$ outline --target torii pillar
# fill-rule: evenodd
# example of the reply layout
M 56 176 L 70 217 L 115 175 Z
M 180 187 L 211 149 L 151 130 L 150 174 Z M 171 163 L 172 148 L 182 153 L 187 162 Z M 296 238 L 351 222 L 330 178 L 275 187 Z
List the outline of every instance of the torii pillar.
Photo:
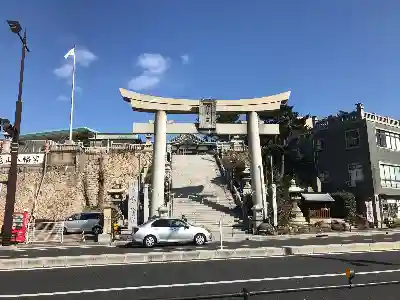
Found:
M 261 147 L 260 142 L 259 121 L 259 117 L 257 112 L 249 112 L 247 115 L 247 122 L 248 144 L 251 160 L 251 168 L 250 166 L 251 175 L 252 197 L 254 206 L 253 207 L 253 213 L 257 216 L 258 220 L 262 214 L 264 218 L 267 213 L 262 211 L 266 204 L 266 195 L 264 187 L 264 178 L 262 158 Z
M 164 209 L 165 211 L 164 202 L 164 191 L 165 169 L 166 145 L 167 123 L 167 116 L 166 112 L 162 110 L 158 110 L 155 114 L 154 127 L 155 125 L 154 132 L 155 135 L 154 140 L 154 149 L 152 161 L 152 178 L 151 182 L 152 190 L 151 195 L 150 212 L 150 216 L 161 214 Z

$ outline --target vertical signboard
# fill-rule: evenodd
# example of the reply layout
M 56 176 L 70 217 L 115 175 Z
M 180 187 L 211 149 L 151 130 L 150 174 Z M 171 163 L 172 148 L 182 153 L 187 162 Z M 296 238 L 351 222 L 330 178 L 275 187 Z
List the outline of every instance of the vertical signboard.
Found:
M 139 183 L 138 179 L 136 179 L 131 182 L 130 182 L 128 190 L 128 231 L 132 231 L 133 227 L 137 226 L 138 224 L 138 206 L 139 200 L 138 202 L 139 194 Z

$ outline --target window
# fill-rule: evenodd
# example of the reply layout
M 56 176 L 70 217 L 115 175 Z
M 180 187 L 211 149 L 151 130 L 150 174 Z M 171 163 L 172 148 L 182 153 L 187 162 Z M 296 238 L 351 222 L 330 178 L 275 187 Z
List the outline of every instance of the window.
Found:
M 152 227 L 170 227 L 170 220 L 168 219 L 159 219 L 155 221 L 154 221 L 152 225 Z
M 80 220 L 81 214 L 75 214 L 71 216 L 67 219 L 70 220 Z
M 381 186 L 383 187 L 390 188 L 400 188 L 400 166 L 396 165 L 392 165 L 388 164 L 380 163 L 379 167 L 380 169 Z
M 351 187 L 355 187 L 357 182 L 360 182 L 364 180 L 363 169 L 361 164 L 357 163 L 353 163 L 348 165 L 349 180 L 349 184 Z
M 396 151 L 400 151 L 400 134 L 377 129 L 376 134 L 377 146 Z
M 101 218 L 101 214 L 99 213 L 83 213 L 81 216 L 81 220 L 88 220 L 95 219 L 99 219 Z
M 354 130 L 349 130 L 345 132 L 346 147 L 347 149 L 354 148 L 358 147 L 360 143 L 360 138 L 358 129 L 352 129 Z
M 315 147 L 316 151 L 320 151 L 324 150 L 326 145 L 325 140 L 321 139 L 317 139 L 315 142 Z
M 171 222 L 171 227 L 185 227 L 186 225 L 182 220 L 176 219 L 170 220 Z

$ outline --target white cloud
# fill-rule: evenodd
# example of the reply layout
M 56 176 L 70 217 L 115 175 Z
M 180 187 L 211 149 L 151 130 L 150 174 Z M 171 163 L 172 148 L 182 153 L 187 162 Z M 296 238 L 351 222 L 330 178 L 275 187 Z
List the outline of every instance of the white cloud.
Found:
M 98 59 L 98 58 L 95 54 L 88 50 L 83 48 L 78 48 L 76 51 L 76 64 L 85 67 L 89 67 L 92 63 Z M 73 58 L 69 57 L 60 67 L 53 70 L 53 73 L 57 76 L 61 78 L 67 78 L 71 76 L 72 75 L 73 65 Z
M 76 52 L 76 60 L 77 64 L 79 64 L 85 67 L 87 67 L 92 63 L 98 59 L 98 57 L 93 53 L 86 49 L 77 49 Z
M 58 101 L 65 102 L 70 100 L 70 98 L 68 98 L 68 97 L 64 95 L 61 95 L 57 97 L 56 100 Z
M 152 88 L 156 86 L 160 83 L 160 78 L 156 76 L 147 75 L 143 74 L 130 80 L 128 84 L 129 88 L 135 90 L 144 90 Z
M 140 76 L 135 77 L 129 81 L 128 85 L 130 89 L 137 90 L 137 91 L 149 89 L 156 87 L 161 81 L 163 76 L 170 66 L 170 59 L 165 57 L 160 54 L 149 53 L 145 53 L 140 55 L 137 59 L 136 65 L 142 69 L 142 72 Z
M 65 63 L 60 67 L 53 70 L 53 71 L 56 76 L 64 78 L 69 77 L 71 76 L 73 68 L 73 65 L 68 63 Z
M 160 54 L 154 54 L 146 53 L 140 55 L 137 60 L 137 66 L 141 67 L 146 72 L 148 72 L 154 74 L 158 74 L 160 75 L 164 73 L 169 67 L 169 59 L 164 57 Z
M 82 93 L 82 88 L 80 86 L 76 85 L 75 88 L 75 92 L 78 93 Z
M 181 55 L 181 62 L 184 64 L 188 64 L 190 59 L 189 56 L 190 55 L 185 54 L 183 55 Z

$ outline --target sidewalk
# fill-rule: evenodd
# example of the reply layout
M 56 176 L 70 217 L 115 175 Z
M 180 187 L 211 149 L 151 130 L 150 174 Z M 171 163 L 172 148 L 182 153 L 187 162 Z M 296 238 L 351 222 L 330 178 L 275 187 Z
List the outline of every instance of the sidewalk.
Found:
M 315 234 L 300 234 L 284 235 L 268 236 L 252 235 L 248 234 L 228 235 L 223 236 L 223 242 L 239 242 L 248 240 L 251 241 L 260 241 L 281 240 L 300 239 L 325 238 L 342 238 L 356 236 L 363 236 L 368 237 L 378 235 L 389 235 L 400 234 L 400 229 L 376 229 L 372 230 L 368 230 L 347 232 L 330 232 Z M 5 247 L 0 246 L 0 251 L 3 250 L 19 248 L 44 247 L 83 247 L 88 246 L 92 247 L 99 246 L 106 247 L 110 245 L 106 244 L 100 244 L 95 242 L 91 236 L 84 241 L 83 242 L 80 238 L 69 235 L 64 241 L 63 243 L 57 242 L 39 242 L 27 244 L 22 244 Z M 120 237 L 120 239 L 114 241 L 111 246 L 116 246 L 125 244 L 131 241 L 131 236 L 126 230 Z M 213 243 L 220 243 L 219 239 L 211 241 Z
M 400 234 L 400 229 L 376 229 L 372 230 L 357 230 L 342 232 L 333 232 L 311 233 L 298 234 L 278 235 L 260 235 L 242 234 L 244 233 L 236 234 L 233 231 L 233 236 L 230 234 L 223 236 L 224 241 L 237 242 L 246 240 L 257 241 L 279 240 L 300 239 L 325 238 L 345 237 L 360 236 L 364 236 L 366 237 L 378 235 L 389 235 Z

